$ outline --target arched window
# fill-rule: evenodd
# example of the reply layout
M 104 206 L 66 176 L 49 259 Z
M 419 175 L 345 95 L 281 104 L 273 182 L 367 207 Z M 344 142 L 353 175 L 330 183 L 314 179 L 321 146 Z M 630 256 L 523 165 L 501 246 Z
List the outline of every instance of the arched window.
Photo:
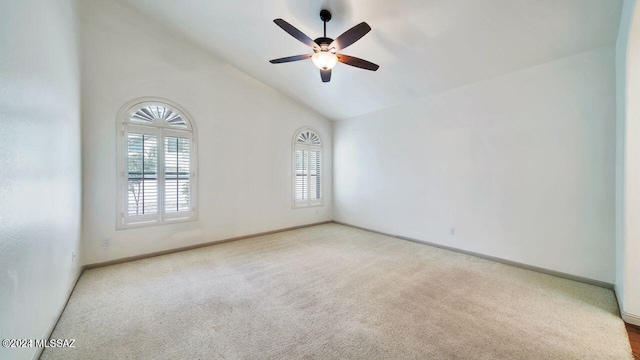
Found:
M 297 131 L 294 136 L 293 143 L 293 203 L 294 207 L 301 207 L 322 205 L 323 192 L 322 189 L 322 142 L 320 137 L 315 130 L 308 128 L 302 128 Z
M 196 219 L 196 152 L 194 124 L 184 110 L 166 100 L 145 98 L 133 100 L 125 105 L 118 114 L 118 228 L 149 225 L 191 220 Z

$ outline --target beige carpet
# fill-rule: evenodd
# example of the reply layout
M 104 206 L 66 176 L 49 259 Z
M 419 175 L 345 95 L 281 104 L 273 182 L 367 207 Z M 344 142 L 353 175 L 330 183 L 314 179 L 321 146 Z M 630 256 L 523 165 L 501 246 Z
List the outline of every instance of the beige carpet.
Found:
M 87 271 L 83 274 L 53 334 L 52 338 L 76 338 L 76 349 L 46 349 L 41 359 L 281 359 L 285 358 L 358 359 L 631 359 L 631 351 L 612 291 L 444 250 L 334 224 L 329 224 L 223 244 Z

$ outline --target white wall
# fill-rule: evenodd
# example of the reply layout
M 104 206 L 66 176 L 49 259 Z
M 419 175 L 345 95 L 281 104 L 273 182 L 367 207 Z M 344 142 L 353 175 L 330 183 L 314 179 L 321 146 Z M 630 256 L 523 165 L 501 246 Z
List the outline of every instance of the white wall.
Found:
M 129 8 L 116 2 L 87 1 L 81 3 L 82 46 L 83 62 L 83 179 L 84 183 L 83 210 L 83 263 L 88 264 L 238 236 L 328 220 L 332 220 L 331 157 L 332 124 L 328 120 L 233 68 Z M 142 96 L 157 96 L 177 102 L 192 115 L 197 125 L 199 145 L 199 220 L 195 222 L 116 231 L 116 148 L 116 113 L 126 101 Z M 291 143 L 295 130 L 304 125 L 318 129 L 325 143 L 325 206 L 293 210 L 291 200 Z M 101 238 L 111 237 L 111 247 L 101 247 Z
M 9 0 L 0 2 L 0 96 L 0 244 L 0 339 L 13 338 L 43 338 L 47 336 L 79 273 L 79 261 L 72 262 L 72 251 L 79 252 L 80 236 L 81 174 L 80 145 L 80 86 L 77 32 L 77 13 L 74 1 L 60 0 Z M 37 350 L 33 348 L 16 350 L 0 348 L 0 359 L 31 359 Z
M 640 326 L 640 260 L 640 225 L 637 220 L 640 215 L 640 143 L 640 105 L 637 100 L 640 96 L 640 40 L 640 11 L 635 0 L 626 0 L 624 3 L 616 50 L 617 102 L 617 113 L 616 140 L 617 144 L 616 165 L 616 289 L 623 319 Z
M 614 224 L 615 95 L 614 48 L 611 46 L 580 54 L 446 92 L 334 124 L 334 172 L 335 220 L 363 227 L 431 242 L 613 284 L 615 255 Z M 450 227 L 455 227 L 455 236 L 449 235 Z

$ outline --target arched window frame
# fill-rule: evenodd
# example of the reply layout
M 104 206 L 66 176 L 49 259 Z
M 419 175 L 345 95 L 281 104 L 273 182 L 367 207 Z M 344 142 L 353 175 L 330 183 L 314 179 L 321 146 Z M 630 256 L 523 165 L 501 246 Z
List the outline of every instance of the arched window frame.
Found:
M 324 160 L 323 145 L 322 139 L 318 131 L 310 127 L 302 127 L 295 132 L 292 143 L 292 200 L 293 208 L 303 208 L 323 205 L 324 191 L 324 173 L 323 164 Z M 305 157 L 308 165 L 313 160 L 312 153 L 314 152 L 320 156 L 315 157 L 318 159 L 317 169 L 320 174 L 316 174 L 318 181 L 315 192 L 310 191 L 313 174 L 310 170 L 306 172 L 306 183 L 308 187 L 305 198 L 304 194 L 301 199 L 298 195 L 305 192 L 300 188 L 305 186 L 298 181 L 300 177 L 300 172 L 297 166 L 297 158 L 301 151 Z M 313 197 L 316 193 L 319 197 Z
M 197 220 L 197 136 L 196 126 L 191 115 L 183 108 L 170 100 L 153 97 L 145 97 L 132 100 L 122 106 L 116 118 L 117 124 L 117 201 L 116 228 L 121 229 L 166 224 Z M 128 194 L 128 139 L 129 133 L 144 134 L 156 137 L 157 213 L 138 215 L 129 215 L 127 206 Z M 174 212 L 168 212 L 165 208 L 165 185 L 167 181 L 165 171 L 165 141 L 166 137 L 188 139 L 189 147 L 189 189 L 188 193 L 189 203 L 188 210 L 181 209 Z M 166 119 L 156 117 L 151 120 L 136 121 L 134 115 L 137 111 L 148 106 L 159 106 L 179 115 L 180 119 L 169 119 L 177 122 L 173 124 L 168 123 Z

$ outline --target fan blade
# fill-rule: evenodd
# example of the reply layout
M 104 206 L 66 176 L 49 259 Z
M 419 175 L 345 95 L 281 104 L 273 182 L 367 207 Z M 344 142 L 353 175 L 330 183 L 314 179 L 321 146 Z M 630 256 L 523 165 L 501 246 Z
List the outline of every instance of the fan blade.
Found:
M 285 31 L 298 40 L 307 45 L 313 48 L 317 45 L 313 40 L 289 23 L 282 19 L 275 19 L 274 22 Z
M 308 59 L 312 57 L 312 55 L 310 54 L 304 54 L 306 55 L 302 55 L 292 56 L 270 60 L 270 63 L 274 64 L 291 62 L 296 61 Z
M 327 70 L 320 70 L 320 71 L 322 82 L 329 82 L 331 78 L 331 69 Z
M 359 58 L 346 55 L 339 54 L 337 56 L 339 62 L 352 66 L 368 70 L 375 71 L 379 69 L 379 65 L 370 62 Z
M 362 22 L 348 30 L 336 38 L 329 47 L 335 47 L 336 51 L 343 49 L 351 45 L 368 33 L 372 29 L 366 22 Z

